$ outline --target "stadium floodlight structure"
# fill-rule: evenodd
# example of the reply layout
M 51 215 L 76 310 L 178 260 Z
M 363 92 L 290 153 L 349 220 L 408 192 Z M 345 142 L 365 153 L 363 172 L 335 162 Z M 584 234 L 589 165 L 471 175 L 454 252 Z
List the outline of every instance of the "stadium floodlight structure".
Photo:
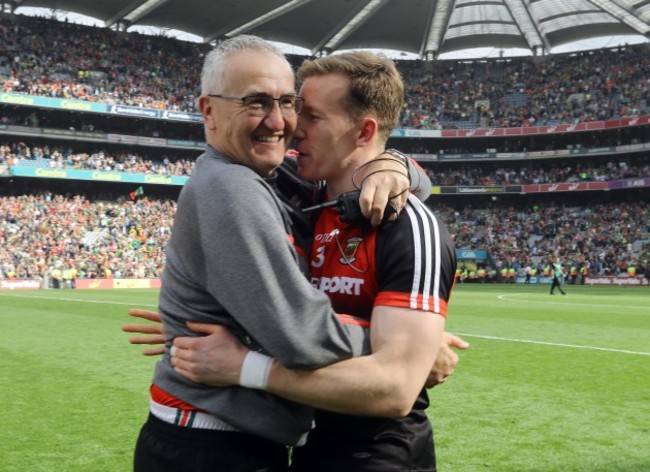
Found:
M 327 36 L 312 49 L 312 54 L 322 51 L 329 52 L 337 49 L 344 39 L 352 33 L 359 25 L 368 20 L 380 5 L 386 3 L 387 0 L 371 0 L 363 6 L 359 11 L 355 12 L 349 21 L 345 21 L 345 24 L 337 30 L 330 33 L 331 37 L 327 40 Z
M 650 27 L 648 24 L 648 20 L 650 20 L 650 10 L 646 9 L 642 15 L 645 21 L 641 21 L 632 10 L 629 5 L 619 5 L 616 0 L 590 0 L 593 4 L 598 6 L 608 13 L 613 17 L 626 24 L 638 32 L 638 33 L 647 37 L 650 35 Z M 650 2 L 644 1 L 646 2 L 638 2 L 639 6 L 643 4 L 647 5 Z
M 272 19 L 280 16 L 285 13 L 294 9 L 302 4 L 309 2 L 310 0 L 292 0 L 287 3 L 276 8 L 260 16 L 257 16 L 252 20 L 236 28 L 229 31 L 218 31 L 204 38 L 204 42 L 209 42 L 216 39 L 224 37 L 233 37 L 239 34 L 244 34 L 251 30 L 257 26 L 265 23 Z
M 128 5 L 117 13 L 112 17 L 105 21 L 106 27 L 111 27 L 117 23 L 124 24 L 128 26 L 138 22 L 139 19 L 168 1 L 169 0 L 145 0 L 144 2 L 141 0 L 137 0 L 133 3 Z

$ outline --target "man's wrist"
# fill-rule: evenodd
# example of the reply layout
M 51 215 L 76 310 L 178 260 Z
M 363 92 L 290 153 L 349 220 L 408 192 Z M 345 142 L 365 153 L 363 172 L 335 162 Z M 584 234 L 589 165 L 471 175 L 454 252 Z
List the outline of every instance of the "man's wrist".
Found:
M 399 151 L 394 149 L 387 149 L 384 153 L 394 158 L 403 164 L 407 170 L 408 171 L 409 166 L 408 161 L 408 157 Z
M 267 386 L 272 363 L 272 357 L 253 351 L 248 351 L 241 368 L 239 384 L 244 387 L 265 390 Z
M 409 158 L 398 151 L 390 149 L 378 155 L 358 168 L 353 176 L 353 183 L 357 189 L 361 189 L 367 179 L 377 173 L 390 172 L 394 172 L 403 175 L 407 182 L 407 186 L 403 189 L 402 193 L 410 188 L 411 183 L 410 166 L 408 162 Z M 362 177 L 358 184 L 355 178 L 358 171 Z
M 413 186 L 413 177 L 411 174 L 411 167 L 409 163 L 410 158 L 396 149 L 386 149 L 385 153 L 401 163 L 404 167 L 409 181 L 409 188 L 411 189 Z

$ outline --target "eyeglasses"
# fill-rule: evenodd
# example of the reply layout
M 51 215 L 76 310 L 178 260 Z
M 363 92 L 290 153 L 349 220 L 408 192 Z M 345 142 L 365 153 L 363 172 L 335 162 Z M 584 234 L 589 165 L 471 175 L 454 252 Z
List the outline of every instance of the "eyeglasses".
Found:
M 273 109 L 274 102 L 277 101 L 281 112 L 284 117 L 292 117 L 300 113 L 303 105 L 304 99 L 301 97 L 293 95 L 284 95 L 278 98 L 274 98 L 268 95 L 260 94 L 241 97 L 225 96 L 218 94 L 208 94 L 209 97 L 240 101 L 242 104 L 252 116 L 263 117 L 269 115 Z

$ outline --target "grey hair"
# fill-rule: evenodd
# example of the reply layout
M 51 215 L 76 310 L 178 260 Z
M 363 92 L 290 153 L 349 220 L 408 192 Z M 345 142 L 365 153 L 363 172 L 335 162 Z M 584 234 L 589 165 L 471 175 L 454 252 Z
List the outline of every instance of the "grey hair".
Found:
M 282 52 L 272 44 L 259 37 L 251 35 L 241 35 L 228 39 L 222 42 L 206 55 L 201 75 L 201 95 L 223 93 L 222 89 L 225 76 L 225 70 L 224 63 L 229 55 L 242 51 L 250 50 L 269 53 L 277 56 L 284 60 L 293 73 L 293 69 Z

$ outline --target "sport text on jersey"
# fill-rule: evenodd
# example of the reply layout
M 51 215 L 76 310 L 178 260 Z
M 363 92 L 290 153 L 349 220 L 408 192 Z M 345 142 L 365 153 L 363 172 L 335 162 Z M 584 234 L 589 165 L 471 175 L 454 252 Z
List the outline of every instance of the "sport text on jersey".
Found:
M 361 287 L 364 283 L 364 280 L 359 278 L 345 277 L 340 277 L 312 277 L 311 282 L 314 287 L 326 293 L 352 295 L 360 295 L 361 291 Z

